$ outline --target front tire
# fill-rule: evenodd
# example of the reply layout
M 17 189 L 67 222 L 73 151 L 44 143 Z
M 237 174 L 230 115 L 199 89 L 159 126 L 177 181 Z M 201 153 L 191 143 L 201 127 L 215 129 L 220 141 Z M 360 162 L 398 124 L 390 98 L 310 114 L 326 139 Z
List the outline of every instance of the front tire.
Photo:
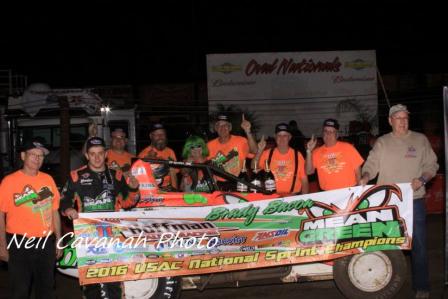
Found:
M 402 251 L 396 250 L 390 251 L 378 251 L 370 252 L 349 256 L 336 260 L 333 271 L 335 283 L 344 296 L 350 299 L 356 299 L 360 298 L 367 299 L 383 299 L 392 298 L 396 295 L 403 285 L 406 277 L 407 269 L 405 257 Z
M 125 299 L 176 299 L 180 297 L 181 289 L 181 279 L 178 277 L 165 277 L 163 278 L 157 278 L 140 280 L 132 281 L 125 281 L 124 285 Z

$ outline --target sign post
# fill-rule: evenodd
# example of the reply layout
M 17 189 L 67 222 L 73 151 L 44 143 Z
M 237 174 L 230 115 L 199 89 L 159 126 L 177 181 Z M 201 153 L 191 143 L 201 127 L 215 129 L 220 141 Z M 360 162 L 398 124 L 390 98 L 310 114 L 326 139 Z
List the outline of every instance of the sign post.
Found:
M 448 146 L 448 86 L 445 86 L 443 90 L 443 94 L 444 128 L 444 140 L 445 150 Z M 448 261 L 447 263 L 448 257 L 448 222 L 445 221 L 445 278 L 445 285 L 448 285 Z M 445 188 L 445 220 L 448 216 L 448 206 L 447 202 L 448 194 L 448 188 Z M 448 157 L 445 152 L 445 186 L 448 186 L 448 177 L 446 173 L 448 166 Z

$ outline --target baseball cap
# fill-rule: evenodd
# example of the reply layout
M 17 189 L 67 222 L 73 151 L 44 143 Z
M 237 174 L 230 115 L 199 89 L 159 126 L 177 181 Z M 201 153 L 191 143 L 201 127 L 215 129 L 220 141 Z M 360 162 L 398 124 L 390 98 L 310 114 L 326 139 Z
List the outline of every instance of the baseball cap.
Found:
M 275 130 L 276 135 L 279 132 L 283 131 L 287 132 L 291 134 L 291 131 L 289 125 L 285 123 L 280 123 L 276 125 Z
M 116 128 L 116 129 L 112 131 L 111 136 L 111 137 L 120 138 L 126 138 L 126 133 L 123 129 L 119 128 Z
M 224 114 L 218 114 L 216 118 L 216 122 L 221 121 L 231 122 L 230 121 L 230 119 L 228 115 Z
M 27 142 L 26 141 L 22 148 L 22 152 L 25 152 L 32 149 L 39 149 L 43 151 L 44 155 L 48 155 L 50 151 L 39 141 L 35 139 L 32 140 Z
M 403 111 L 409 114 L 409 112 L 407 108 L 407 106 L 401 104 L 397 104 L 392 106 L 391 105 L 389 112 L 389 117 L 390 117 L 394 114 L 398 112 Z
M 87 151 L 92 147 L 97 146 L 101 146 L 105 148 L 106 148 L 106 146 L 105 142 L 102 138 L 98 137 L 90 137 L 86 142 L 86 151 Z
M 152 132 L 160 129 L 164 129 L 166 128 L 162 125 L 164 124 L 159 123 L 155 123 L 151 125 L 150 129 L 150 133 L 152 133 Z
M 332 127 L 336 129 L 337 130 L 339 130 L 339 124 L 337 120 L 335 119 L 326 119 L 323 124 L 323 127 Z

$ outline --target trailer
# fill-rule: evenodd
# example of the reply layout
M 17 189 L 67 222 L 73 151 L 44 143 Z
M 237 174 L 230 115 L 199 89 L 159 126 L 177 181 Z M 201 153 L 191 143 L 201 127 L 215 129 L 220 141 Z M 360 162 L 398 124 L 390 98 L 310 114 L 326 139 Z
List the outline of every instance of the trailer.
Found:
M 89 136 L 94 135 L 104 138 L 108 146 L 110 142 L 110 132 L 116 128 L 122 128 L 128 135 L 128 151 L 135 153 L 136 149 L 135 116 L 135 108 L 125 109 L 115 109 L 106 105 L 104 100 L 90 89 L 52 89 L 44 84 L 35 84 L 29 86 L 22 95 L 10 96 L 8 100 L 8 105 L 2 116 L 4 129 L 1 135 L 1 153 L 4 158 L 2 162 L 6 173 L 11 172 L 20 166 L 19 151 L 24 142 L 32 138 L 38 138 L 49 148 L 50 154 L 45 158 L 43 170 L 55 176 L 56 183 L 61 183 L 69 171 L 78 167 L 85 162 L 83 159 L 82 148 L 85 141 Z

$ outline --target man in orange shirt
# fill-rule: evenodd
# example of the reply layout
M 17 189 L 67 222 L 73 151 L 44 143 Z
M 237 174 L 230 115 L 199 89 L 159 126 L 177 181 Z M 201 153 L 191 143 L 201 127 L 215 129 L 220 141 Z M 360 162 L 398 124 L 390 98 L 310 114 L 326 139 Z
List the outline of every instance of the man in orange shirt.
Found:
M 333 119 L 326 119 L 323 124 L 323 140 L 324 144 L 320 147 L 316 149 L 316 140 L 313 135 L 307 145 L 306 166 L 307 174 L 313 174 L 317 168 L 319 184 L 322 190 L 331 190 L 353 186 L 357 185 L 361 177 L 361 166 L 364 160 L 355 148 L 349 143 L 338 141 L 338 136 L 339 124 L 337 120 Z
M 159 123 L 151 125 L 150 132 L 150 136 L 151 144 L 139 153 L 138 158 L 164 159 L 169 160 L 177 161 L 174 151 L 171 148 L 167 147 L 167 140 L 166 131 L 163 125 Z M 161 187 L 166 187 L 170 186 L 174 188 L 178 187 L 177 181 L 176 170 L 172 167 L 169 172 L 163 179 L 161 183 Z M 163 165 L 158 165 L 152 164 L 151 167 L 155 174 L 159 168 L 163 168 Z
M 110 148 L 107 152 L 107 165 L 112 169 L 125 171 L 129 170 L 132 163 L 132 160 L 135 156 L 125 150 L 127 143 L 128 139 L 126 137 L 126 133 L 120 128 L 116 128 L 111 134 L 111 141 Z
M 257 153 L 257 144 L 251 132 L 251 123 L 244 118 L 244 113 L 242 116 L 242 121 L 241 126 L 245 133 L 247 138 L 231 134 L 232 126 L 228 116 L 220 113 L 217 117 L 214 128 L 218 135 L 218 137 L 208 142 L 207 146 L 209 150 L 208 159 L 217 162 L 228 154 L 231 150 L 237 150 L 238 155 L 223 164 L 223 169 L 237 177 L 239 174 L 243 163 L 247 157 L 250 157 Z
M 305 162 L 301 153 L 289 146 L 289 143 L 292 137 L 291 131 L 289 127 L 286 123 L 281 123 L 276 125 L 275 132 L 276 147 L 268 150 L 264 150 L 266 143 L 263 137 L 258 146 L 258 151 L 253 163 L 258 163 L 260 169 L 265 169 L 266 161 L 267 161 L 269 167 L 274 176 L 275 180 L 277 193 L 284 194 L 296 193 L 301 192 L 303 195 L 309 192 L 308 178 L 305 172 Z
M 21 153 L 21 158 L 23 162 L 23 168 L 5 177 L 0 186 L 0 260 L 8 261 L 9 282 L 11 287 L 11 298 L 29 298 L 33 281 L 34 281 L 36 298 L 55 298 L 54 289 L 54 270 L 56 258 L 60 257 L 62 252 L 55 247 L 61 236 L 60 219 L 58 211 L 60 196 L 54 181 L 49 175 L 39 171 L 43 163 L 45 157 L 49 152 L 42 144 L 35 140 L 26 144 Z

